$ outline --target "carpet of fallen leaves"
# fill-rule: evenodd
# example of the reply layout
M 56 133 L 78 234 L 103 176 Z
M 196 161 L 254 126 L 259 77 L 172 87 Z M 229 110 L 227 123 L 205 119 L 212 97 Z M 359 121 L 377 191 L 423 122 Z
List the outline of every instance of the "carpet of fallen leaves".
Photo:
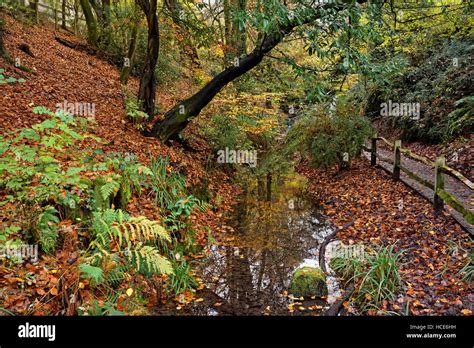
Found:
M 143 163 L 148 163 L 150 157 L 169 156 L 172 170 L 178 170 L 187 176 L 187 187 L 193 187 L 205 181 L 209 190 L 220 201 L 215 209 L 203 212 L 195 209 L 190 217 L 199 243 L 205 244 L 209 227 L 214 237 L 219 239 L 222 217 L 234 201 L 238 189 L 233 186 L 225 173 L 217 171 L 211 173 L 205 172 L 205 161 L 210 153 L 205 143 L 197 138 L 192 144 L 196 151 L 185 151 L 180 145 L 166 147 L 158 139 L 144 137 L 125 117 L 124 105 L 125 97 L 119 81 L 119 70 L 97 56 L 63 46 L 55 40 L 55 34 L 72 42 L 78 42 L 77 38 L 64 33 L 59 33 L 46 26 L 33 26 L 21 23 L 8 16 L 4 16 L 6 30 L 4 39 L 6 48 L 14 59 L 20 58 L 21 64 L 33 70 L 31 74 L 20 70 L 0 59 L 0 65 L 6 70 L 4 75 L 25 79 L 27 82 L 2 85 L 0 91 L 0 129 L 4 132 L 33 125 L 44 120 L 47 116 L 33 114 L 32 106 L 45 106 L 54 111 L 57 103 L 71 102 L 94 103 L 96 125 L 91 132 L 108 142 L 99 146 L 106 153 L 127 152 L 136 154 Z M 13 268 L 0 267 L 0 307 L 17 314 L 75 314 L 78 305 L 98 294 L 92 294 L 86 280 L 80 279 L 77 267 L 79 258 L 78 237 L 85 232 L 76 230 L 72 221 L 62 221 L 64 245 L 53 255 L 41 255 L 37 264 L 23 264 Z M 156 100 L 164 110 L 172 106 L 178 99 L 183 97 L 183 92 L 192 93 L 194 87 L 189 80 L 179 79 L 172 85 L 159 85 Z M 144 215 L 151 219 L 160 220 L 160 215 L 151 198 L 144 195 L 134 198 L 126 208 L 131 215 Z M 149 306 L 153 306 L 161 299 L 156 287 L 151 287 L 141 275 L 124 284 L 127 288 L 140 288 L 149 295 Z M 134 94 L 138 87 L 137 79 L 131 77 L 128 87 Z M 130 292 L 119 298 L 119 309 L 125 308 Z M 23 44 L 28 45 L 34 57 L 27 54 L 18 47 Z M 162 279 L 157 276 L 156 282 L 161 283 Z
M 400 182 L 392 180 L 390 176 L 380 169 L 374 168 L 365 160 L 357 159 L 352 164 L 350 169 L 339 173 L 312 169 L 306 164 L 299 166 L 299 171 L 310 179 L 308 190 L 322 205 L 329 220 L 340 227 L 354 219 L 354 224 L 349 228 L 338 233 L 338 238 L 345 244 L 362 243 L 367 246 L 395 244 L 396 251 L 404 250 L 400 268 L 404 289 L 396 300 L 384 303 L 384 309 L 405 314 L 420 315 L 471 315 L 474 310 L 474 295 L 472 286 L 463 281 L 459 271 L 468 262 L 467 253 L 472 249 L 472 239 L 453 219 L 447 212 L 435 214 L 430 203 Z M 398 204 L 403 198 L 403 208 Z

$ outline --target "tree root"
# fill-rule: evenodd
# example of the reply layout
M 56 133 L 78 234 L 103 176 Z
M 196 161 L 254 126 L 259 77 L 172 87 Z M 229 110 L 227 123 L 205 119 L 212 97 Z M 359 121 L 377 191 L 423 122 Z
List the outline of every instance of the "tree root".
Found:
M 320 246 L 319 251 L 319 264 L 322 271 L 326 274 L 328 273 L 326 266 L 325 254 L 327 245 L 333 240 L 334 240 L 338 232 L 348 228 L 354 224 L 354 220 L 351 221 L 340 228 L 335 230 L 335 231 L 328 235 Z M 326 316 L 337 316 L 344 302 L 348 300 L 351 296 L 355 289 L 352 282 L 346 289 L 343 298 L 337 301 L 333 304 L 330 307 L 324 314 Z
M 339 228 L 330 234 L 329 234 L 321 244 L 319 248 L 319 263 L 320 267 L 325 274 L 327 274 L 328 273 L 326 268 L 325 253 L 327 245 L 330 242 L 335 239 L 337 233 L 343 230 L 348 228 L 354 224 L 354 220 Z

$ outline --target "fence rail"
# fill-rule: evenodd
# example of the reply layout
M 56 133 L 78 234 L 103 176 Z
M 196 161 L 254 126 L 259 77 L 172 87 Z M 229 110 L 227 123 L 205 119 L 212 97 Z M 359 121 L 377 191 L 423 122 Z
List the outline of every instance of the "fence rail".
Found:
M 474 213 L 467 207 L 463 204 L 459 198 L 445 190 L 444 174 L 448 175 L 462 183 L 471 190 L 474 190 L 474 183 L 468 179 L 458 171 L 446 165 L 446 159 L 442 156 L 438 157 L 435 162 L 423 156 L 419 155 L 401 147 L 401 140 L 398 140 L 393 143 L 382 137 L 376 135 L 371 138 L 371 147 L 363 146 L 363 149 L 371 153 L 371 166 L 375 166 L 379 160 L 393 165 L 392 176 L 395 180 L 400 180 L 400 172 L 402 171 L 409 177 L 424 186 L 434 191 L 433 202 L 433 206 L 435 210 L 439 210 L 443 209 L 445 203 L 461 214 L 468 223 L 474 224 Z M 401 164 L 401 158 L 402 154 L 412 159 L 434 168 L 434 184 L 428 180 L 420 176 Z M 392 149 L 394 154 L 392 159 L 380 155 L 377 151 L 377 141 L 381 141 L 386 144 Z

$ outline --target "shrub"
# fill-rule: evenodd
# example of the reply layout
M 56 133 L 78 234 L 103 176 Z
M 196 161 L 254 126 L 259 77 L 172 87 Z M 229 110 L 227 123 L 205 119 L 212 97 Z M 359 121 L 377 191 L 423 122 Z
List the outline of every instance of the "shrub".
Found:
M 288 137 L 286 151 L 289 155 L 300 151 L 311 155 L 312 165 L 318 168 L 327 168 L 337 164 L 342 167 L 360 153 L 362 145 L 372 132 L 369 121 L 365 118 L 351 111 L 348 112 L 338 111 L 332 116 L 320 109 L 314 113 L 307 113 L 298 120 L 290 130 Z

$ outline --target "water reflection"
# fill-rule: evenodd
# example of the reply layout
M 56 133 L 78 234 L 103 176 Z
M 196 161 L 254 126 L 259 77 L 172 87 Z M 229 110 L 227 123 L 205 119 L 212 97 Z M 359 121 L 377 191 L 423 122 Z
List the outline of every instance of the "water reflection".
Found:
M 304 190 L 306 183 L 304 178 L 296 174 L 292 174 L 272 180 L 264 180 L 247 183 L 247 189 L 236 209 L 235 216 L 227 223 L 234 227 L 231 241 L 223 245 L 213 245 L 209 247 L 202 270 L 203 278 L 207 288 L 204 292 L 206 297 L 205 305 L 195 306 L 193 314 L 207 315 L 220 314 L 247 315 L 289 315 L 288 306 L 290 300 L 286 295 L 292 273 L 303 262 L 312 262 L 317 266 L 318 245 L 330 231 L 324 223 L 316 208 L 305 195 Z M 263 181 L 268 185 L 262 189 Z M 311 305 L 305 302 L 304 306 Z

